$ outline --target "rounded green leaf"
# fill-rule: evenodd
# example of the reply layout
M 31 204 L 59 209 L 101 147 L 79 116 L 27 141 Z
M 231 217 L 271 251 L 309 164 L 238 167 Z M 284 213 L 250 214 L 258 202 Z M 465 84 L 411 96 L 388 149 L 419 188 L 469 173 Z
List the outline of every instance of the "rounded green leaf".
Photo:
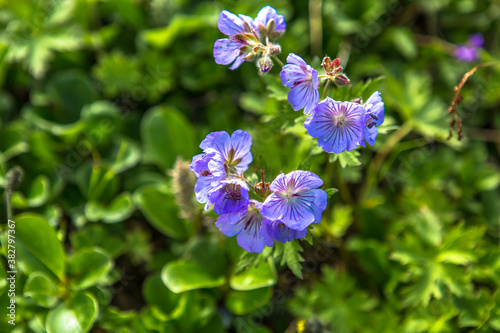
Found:
M 96 201 L 89 201 L 85 206 L 85 215 L 89 221 L 96 222 L 101 220 L 106 223 L 113 223 L 120 222 L 128 218 L 132 214 L 135 209 L 135 207 L 132 201 L 130 193 L 124 192 L 115 197 L 111 203 L 107 207 Z
M 275 285 L 277 282 L 277 274 L 274 262 L 271 258 L 266 262 L 262 262 L 256 267 L 252 265 L 244 271 L 238 274 L 232 274 L 230 278 L 230 285 L 232 289 L 239 290 L 251 290 Z
M 53 281 L 46 275 L 40 272 L 33 272 L 28 278 L 24 287 L 23 292 L 25 297 L 31 297 L 35 303 L 43 307 L 49 308 L 53 306 L 57 303 L 58 299 L 57 294 L 57 287 Z
M 223 285 L 226 280 L 223 275 L 214 277 L 198 264 L 183 260 L 179 260 L 166 264 L 162 270 L 161 277 L 163 282 L 169 289 L 175 293 L 179 293 L 196 289 L 217 287 Z
M 27 202 L 30 207 L 38 207 L 42 205 L 46 202 L 50 195 L 50 182 L 48 178 L 44 175 L 40 175 L 34 179 L 30 187 L 29 194 L 28 192 Z
M 225 299 L 225 304 L 228 310 L 237 315 L 242 315 L 247 314 L 263 306 L 270 300 L 272 293 L 272 288 L 262 288 L 253 290 L 245 291 L 240 291 L 238 290 L 229 292 Z
M 77 252 L 71 259 L 69 265 L 69 273 L 73 276 L 72 283 L 72 287 L 75 289 L 84 289 L 95 284 L 109 273 L 113 266 L 113 263 L 109 255 L 98 248 L 86 248 Z
M 196 146 L 194 139 L 194 131 L 191 125 L 188 121 L 181 113 L 174 109 L 166 106 L 158 106 L 148 110 L 144 116 L 141 125 L 141 136 L 144 143 L 144 161 L 148 163 L 153 163 L 163 169 L 167 169 L 172 167 L 178 155 L 180 155 L 187 159 L 191 159 L 194 154 L 194 150 Z
M 62 245 L 57 236 L 55 231 L 45 219 L 41 216 L 33 214 L 22 214 L 15 217 L 16 254 L 18 267 L 27 274 L 40 270 L 51 272 L 61 280 L 63 280 L 65 275 L 65 254 Z M 3 241 L 4 247 L 8 245 Z
M 64 333 L 71 332 L 73 333 L 88 332 L 91 328 L 98 314 L 98 304 L 94 297 L 87 293 L 80 293 L 72 297 L 68 303 L 62 303 L 56 308 L 49 312 L 46 319 L 46 329 L 48 333 Z
M 143 293 L 144 297 L 148 304 L 158 307 L 162 311 L 166 314 L 168 314 L 174 310 L 179 300 L 179 295 L 172 292 L 168 289 L 162 281 L 160 274 L 156 274 L 158 275 L 148 276 L 146 279 L 143 286 Z
M 154 186 L 148 186 L 141 188 L 135 192 L 133 198 L 134 202 L 144 215 L 149 222 L 159 231 L 170 237 L 178 239 L 186 239 L 190 235 L 191 227 L 178 217 L 178 208 L 176 204 L 173 195 L 165 192 Z
M 136 165 L 140 161 L 141 155 L 141 151 L 139 146 L 130 140 L 124 138 L 120 138 L 120 143 L 116 150 L 113 154 L 112 159 L 113 157 L 112 169 L 116 174 L 120 173 L 129 169 Z

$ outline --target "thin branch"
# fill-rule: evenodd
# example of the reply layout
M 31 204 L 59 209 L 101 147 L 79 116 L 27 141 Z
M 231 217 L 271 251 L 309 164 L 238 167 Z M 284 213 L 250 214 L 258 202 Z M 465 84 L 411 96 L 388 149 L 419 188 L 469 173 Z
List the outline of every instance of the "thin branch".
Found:
M 475 66 L 470 70 L 464 74 L 461 80 L 458 85 L 454 87 L 455 94 L 449 107 L 448 108 L 448 112 L 451 118 L 450 121 L 450 129 L 448 139 L 450 139 L 453 135 L 453 130 L 457 129 L 456 130 L 458 136 L 458 140 L 462 140 L 463 136 L 462 131 L 463 124 L 458 110 L 458 106 L 462 100 L 463 96 L 461 95 L 461 91 L 463 87 L 467 81 L 478 69 L 489 66 L 500 65 L 500 62 L 491 62 L 487 63 L 483 63 Z

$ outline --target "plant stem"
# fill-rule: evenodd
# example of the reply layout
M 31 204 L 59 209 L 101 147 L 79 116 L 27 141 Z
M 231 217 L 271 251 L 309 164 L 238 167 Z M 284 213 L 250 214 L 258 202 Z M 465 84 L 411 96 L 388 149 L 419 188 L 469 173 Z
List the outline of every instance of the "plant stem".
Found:
M 352 205 L 354 204 L 354 201 L 349 189 L 341 174 L 340 163 L 338 160 L 334 163 L 335 172 L 337 179 L 340 193 L 342 198 L 347 204 Z
M 284 66 L 283 62 L 276 56 L 273 55 L 272 57 L 274 61 L 275 60 L 282 68 Z
M 360 197 L 363 198 L 370 188 L 379 182 L 377 175 L 383 163 L 387 156 L 397 143 L 399 143 L 407 134 L 411 132 L 412 128 L 412 122 L 405 122 L 398 130 L 393 133 L 385 143 L 379 150 L 369 167 L 368 167 L 364 184 L 360 193 Z
M 330 80 L 327 80 L 326 85 L 325 83 L 324 89 L 322 95 L 322 100 L 325 99 L 327 94 L 328 88 L 330 84 Z

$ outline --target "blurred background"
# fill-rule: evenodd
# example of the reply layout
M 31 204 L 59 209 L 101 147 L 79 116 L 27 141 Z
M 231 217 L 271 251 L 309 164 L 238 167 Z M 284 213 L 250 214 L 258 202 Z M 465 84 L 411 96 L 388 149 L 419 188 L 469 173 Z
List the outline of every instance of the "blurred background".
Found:
M 8 246 L 7 223 L 1 223 L 3 254 L 0 270 L 0 332 L 500 332 L 500 112 L 500 73 L 498 64 L 478 69 L 462 88 L 463 99 L 458 107 L 463 125 L 463 140 L 458 141 L 456 130 L 450 131 L 449 107 L 462 76 L 478 64 L 498 61 L 500 53 L 500 0 L 443 0 L 389 1 L 385 0 L 235 1 L 142 0 L 0 0 L 0 184 L 5 202 L 9 201 L 16 226 L 16 326 L 9 324 Z M 310 233 L 313 238 L 258 255 L 248 255 L 214 226 L 216 216 L 194 200 L 194 177 L 187 168 L 201 141 L 212 131 L 248 130 L 253 138 L 253 163 L 246 175 L 255 181 L 263 168 L 268 182 L 279 173 L 308 168 L 325 181 L 324 188 L 340 189 L 330 199 L 322 220 Z M 278 78 L 279 64 L 264 76 L 249 61 L 232 71 L 215 63 L 212 55 L 214 40 L 225 37 L 216 27 L 221 9 L 254 17 L 267 4 L 286 17 L 287 29 L 280 41 L 282 62 L 292 51 L 319 70 L 322 57 L 339 55 L 352 85 L 336 88 L 331 94 L 336 99 L 365 98 L 378 89 L 384 100 L 386 119 L 374 146 L 334 156 L 321 151 L 303 128 L 304 116 L 290 107 Z M 473 34 L 482 34 L 482 44 L 470 39 Z M 3 222 L 8 213 L 7 203 L 0 210 Z

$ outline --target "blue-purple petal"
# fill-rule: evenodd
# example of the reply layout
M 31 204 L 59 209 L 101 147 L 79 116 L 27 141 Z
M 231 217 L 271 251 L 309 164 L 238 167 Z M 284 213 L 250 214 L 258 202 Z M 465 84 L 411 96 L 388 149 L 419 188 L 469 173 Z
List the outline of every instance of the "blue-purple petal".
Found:
M 283 32 L 286 28 L 286 24 L 283 15 L 278 15 L 275 9 L 270 6 L 264 6 L 259 12 L 255 20 L 253 21 L 257 29 L 259 25 L 263 25 L 265 28 L 271 19 L 275 19 L 274 20 L 276 24 L 274 32 Z
M 236 212 L 238 213 L 224 214 L 219 216 L 215 224 L 218 229 L 226 236 L 231 237 L 239 233 L 243 229 L 244 225 L 237 222 L 241 219 L 242 212 Z
M 322 219 L 322 214 L 325 209 L 326 209 L 328 197 L 326 192 L 324 190 L 320 189 L 315 189 L 313 190 L 312 191 L 314 196 L 313 207 L 313 211 L 315 216 L 315 220 L 314 223 L 319 223 Z
M 378 129 L 375 127 L 377 126 L 374 126 L 370 128 L 366 127 L 364 129 L 364 139 L 372 146 L 374 145 L 376 138 L 378 134 Z
M 318 138 L 318 145 L 327 152 L 341 153 L 345 150 L 350 151 L 354 149 L 362 142 L 364 133 L 366 111 L 363 106 L 355 103 L 347 102 L 336 102 L 328 98 L 319 104 L 311 115 L 306 120 L 304 125 L 310 135 Z M 336 117 L 343 116 L 343 123 L 338 125 Z
M 308 66 L 306 62 L 299 56 L 293 53 L 290 53 L 287 57 L 286 62 L 290 64 L 294 64 L 300 67 L 301 66 L 303 66 L 305 68 Z
M 238 57 L 241 53 L 240 48 L 242 45 L 240 42 L 232 40 L 225 38 L 227 39 L 219 39 L 215 41 L 213 52 L 214 59 L 217 64 L 226 65 L 232 64 Z
M 311 189 L 316 188 L 323 185 L 323 181 L 315 174 L 309 171 L 297 170 L 291 172 L 286 175 L 286 182 L 292 186 L 294 190 Z
M 279 242 L 284 243 L 291 241 L 294 239 L 300 239 L 305 237 L 307 233 L 307 229 L 301 230 L 297 230 L 291 229 L 279 221 L 271 221 L 266 219 L 262 222 L 263 228 L 266 232 L 266 245 L 271 247 L 274 240 Z
M 217 187 L 210 191 L 208 195 L 210 202 L 214 204 L 214 212 L 220 215 L 224 214 L 237 212 L 247 207 L 249 200 L 248 186 L 241 180 L 237 178 L 231 178 L 220 181 Z M 238 192 L 238 196 L 232 194 L 235 188 Z
M 250 151 L 252 143 L 251 135 L 247 132 L 242 130 L 236 130 L 231 136 L 231 145 L 235 152 L 234 160 L 240 159 L 238 170 L 239 173 L 243 172 L 247 170 L 248 166 L 252 161 L 253 159 L 252 155 Z
M 243 20 L 239 17 L 232 13 L 224 9 L 219 16 L 218 23 L 218 27 L 221 32 L 228 36 L 232 36 L 236 34 L 244 32 Z

